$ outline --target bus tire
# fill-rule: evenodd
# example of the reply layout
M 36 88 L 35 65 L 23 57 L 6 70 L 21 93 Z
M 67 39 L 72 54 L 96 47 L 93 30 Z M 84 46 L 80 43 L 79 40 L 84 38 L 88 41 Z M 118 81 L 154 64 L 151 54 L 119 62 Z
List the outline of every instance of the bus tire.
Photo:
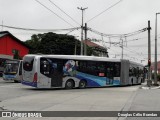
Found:
M 141 85 L 142 83 L 142 77 L 139 84 Z
M 84 80 L 80 80 L 79 84 L 79 88 L 82 89 L 86 88 L 87 82 Z
M 133 77 L 131 80 L 131 84 L 133 87 Z
M 74 81 L 72 80 L 67 80 L 65 84 L 65 88 L 68 89 L 72 89 L 74 86 Z
M 15 83 L 19 83 L 19 81 L 15 80 L 14 81 Z

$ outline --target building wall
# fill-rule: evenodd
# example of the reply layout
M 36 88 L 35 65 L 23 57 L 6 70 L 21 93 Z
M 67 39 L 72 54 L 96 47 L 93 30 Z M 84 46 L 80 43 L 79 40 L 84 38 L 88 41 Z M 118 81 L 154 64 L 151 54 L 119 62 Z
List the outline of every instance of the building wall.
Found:
M 0 54 L 7 54 L 7 48 L 5 39 L 7 38 L 3 37 L 1 38 L 0 39 Z
M 14 55 L 13 52 L 14 49 L 19 51 L 19 56 L 22 57 L 27 54 L 28 54 L 29 50 L 29 49 L 18 42 L 8 35 L 5 36 L 1 38 L 0 39 L 0 54 L 10 55 L 13 56 Z

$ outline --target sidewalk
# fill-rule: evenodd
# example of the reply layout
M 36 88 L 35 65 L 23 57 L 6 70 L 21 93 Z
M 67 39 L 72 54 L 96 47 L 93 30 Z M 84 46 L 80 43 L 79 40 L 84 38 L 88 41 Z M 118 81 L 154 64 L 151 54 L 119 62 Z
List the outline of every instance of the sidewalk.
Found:
M 152 85 L 150 87 L 147 85 L 147 81 L 144 83 L 142 83 L 140 88 L 143 89 L 160 89 L 160 86 L 156 86 Z
M 148 112 L 156 111 L 160 111 L 160 89 L 159 89 L 160 87 L 154 86 L 148 87 L 146 83 L 143 83 L 140 88 L 140 89 L 137 90 L 131 101 L 131 103 L 128 107 L 128 111 L 143 111 L 141 112 L 150 111 Z M 125 117 L 127 118 L 122 119 L 124 118 L 120 119 L 121 120 L 160 120 L 160 118 L 158 117 Z
M 148 89 L 138 89 L 137 93 L 136 94 L 133 99 L 132 103 L 129 110 L 132 111 L 160 111 L 160 91 L 159 87 L 148 87 Z M 145 88 L 147 88 L 146 86 Z

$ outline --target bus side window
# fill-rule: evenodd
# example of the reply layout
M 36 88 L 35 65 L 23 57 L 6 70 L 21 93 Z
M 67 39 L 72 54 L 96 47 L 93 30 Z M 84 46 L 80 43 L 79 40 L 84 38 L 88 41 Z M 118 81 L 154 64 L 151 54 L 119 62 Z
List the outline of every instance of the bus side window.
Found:
M 114 63 L 106 63 L 106 77 L 107 77 L 111 79 L 113 79 L 114 75 Z
M 41 66 L 41 72 L 45 75 L 49 75 L 50 69 L 50 65 L 48 61 L 47 60 L 43 60 L 45 61 L 42 61 Z
M 120 63 L 114 63 L 114 76 L 116 77 L 120 77 L 120 70 L 121 66 L 120 68 Z
M 79 61 L 79 65 L 77 66 L 77 70 L 80 72 L 87 72 L 87 62 L 85 61 Z
M 85 62 L 87 63 L 86 72 L 87 73 L 92 75 L 96 75 L 97 77 L 98 74 L 96 62 L 92 61 L 87 61 L 89 62 Z
M 19 74 L 20 75 L 22 75 L 22 62 L 20 62 Z

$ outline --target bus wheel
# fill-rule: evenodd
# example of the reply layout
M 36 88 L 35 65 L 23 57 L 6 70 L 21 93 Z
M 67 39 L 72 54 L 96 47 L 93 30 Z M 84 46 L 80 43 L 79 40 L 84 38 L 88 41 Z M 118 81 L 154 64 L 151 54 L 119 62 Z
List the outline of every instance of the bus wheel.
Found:
M 141 85 L 143 80 L 142 81 L 142 77 L 139 84 Z
M 18 81 L 16 80 L 13 81 L 16 83 L 18 83 Z
M 79 83 L 79 88 L 82 89 L 86 88 L 87 83 L 85 82 L 87 81 L 81 80 Z
M 67 80 L 65 84 L 65 88 L 68 89 L 72 89 L 74 85 L 74 84 L 73 80 Z
M 132 86 L 133 84 L 133 79 L 132 77 L 131 84 Z

